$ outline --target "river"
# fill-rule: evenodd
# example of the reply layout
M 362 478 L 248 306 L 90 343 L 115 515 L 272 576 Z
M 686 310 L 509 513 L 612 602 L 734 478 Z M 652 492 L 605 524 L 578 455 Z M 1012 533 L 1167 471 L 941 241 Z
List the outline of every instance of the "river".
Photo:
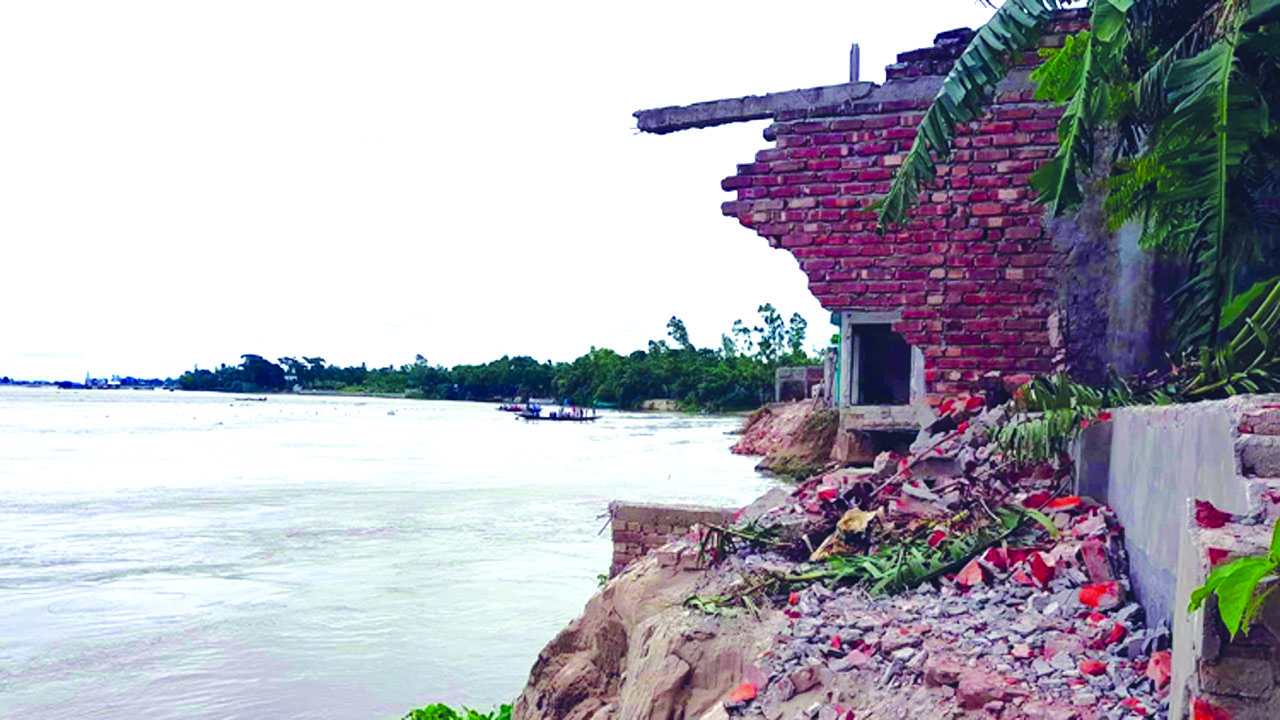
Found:
M 753 460 L 728 453 L 737 418 L 609 412 L 592 424 L 525 423 L 484 404 L 348 397 L 276 396 L 259 403 L 220 394 L 120 390 L 75 391 L 4 386 L 0 399 L 0 718 L 397 718 L 413 707 L 439 700 L 484 709 L 515 698 L 540 648 L 580 611 L 609 565 L 611 549 L 602 514 L 611 498 L 740 506 L 766 490 L 771 482 L 752 471 Z

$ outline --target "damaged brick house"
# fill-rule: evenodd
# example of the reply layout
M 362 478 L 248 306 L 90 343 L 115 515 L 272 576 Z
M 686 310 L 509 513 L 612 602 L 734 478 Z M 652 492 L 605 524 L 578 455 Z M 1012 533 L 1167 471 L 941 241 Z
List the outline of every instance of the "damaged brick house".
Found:
M 1051 219 L 1029 194 L 1027 178 L 1056 151 L 1059 108 L 1035 99 L 1030 73 L 1040 58 L 1033 52 L 1020 59 L 998 90 L 982 120 L 961 127 L 953 158 L 939 165 L 938 179 L 906 226 L 881 233 L 871 203 L 885 195 L 915 136 L 915 127 L 973 32 L 965 29 L 938 34 L 934 46 L 900 54 L 883 85 L 858 81 L 855 45 L 850 83 L 636 112 L 639 130 L 658 134 L 750 120 L 773 119 L 763 135 L 773 143 L 721 184 L 738 197 L 723 204 L 722 211 L 796 258 L 813 292 L 841 328 L 834 400 L 841 409 L 846 460 L 884 445 L 882 434 L 904 436 L 918 428 L 922 411 L 947 396 L 974 389 L 984 376 L 1045 373 L 1067 368 L 1083 379 L 1102 380 L 1109 368 L 1125 374 L 1144 369 L 1161 350 L 1158 294 L 1167 286 L 1157 261 L 1137 247 L 1137 229 L 1109 232 L 1096 199 L 1073 218 Z M 1041 41 L 1042 48 L 1060 46 L 1065 35 L 1084 28 L 1084 10 L 1058 12 Z

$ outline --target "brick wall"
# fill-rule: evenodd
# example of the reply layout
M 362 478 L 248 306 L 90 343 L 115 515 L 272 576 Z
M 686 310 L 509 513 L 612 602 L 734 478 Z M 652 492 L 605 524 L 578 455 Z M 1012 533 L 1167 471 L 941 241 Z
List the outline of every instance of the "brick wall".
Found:
M 951 162 L 939 165 L 937 179 L 905 228 L 878 235 L 872 202 L 883 196 L 915 137 L 915 130 L 941 81 L 973 33 L 967 30 L 940 34 L 933 47 L 901 54 L 889 71 L 885 85 L 833 115 L 812 118 L 803 112 L 782 113 L 764 136 L 776 143 L 721 183 L 738 198 L 721 206 L 723 212 L 794 255 L 809 278 L 810 289 L 827 309 L 880 310 L 902 308 L 902 319 L 893 328 L 924 353 L 926 390 L 932 397 L 964 391 L 985 372 L 1032 373 L 1052 371 L 1062 359 L 1058 313 L 1064 255 L 1046 234 L 1043 208 L 1031 201 L 1027 177 L 1055 153 L 1060 108 L 1034 101 L 1026 73 L 1037 60 L 1035 52 L 1021 58 L 982 119 L 960 128 Z M 1062 34 L 1083 28 L 1081 12 L 1060 13 L 1041 44 L 1060 45 Z
M 1178 720 L 1205 717 L 1229 718 L 1233 720 L 1273 720 L 1280 717 L 1280 600 L 1271 597 L 1248 633 L 1240 632 L 1233 641 L 1218 617 L 1215 598 L 1210 598 L 1203 609 L 1189 615 L 1180 627 L 1192 637 L 1175 638 L 1175 682 L 1171 718 Z M 1225 562 L 1236 556 L 1267 554 L 1270 537 L 1270 524 L 1242 526 L 1233 523 L 1212 531 L 1190 530 L 1191 546 L 1196 554 L 1196 583 L 1203 582 L 1214 562 Z
M 611 576 L 617 575 L 629 564 L 673 539 L 686 535 L 693 525 L 701 523 L 730 524 L 737 510 L 698 506 L 630 504 L 613 501 L 609 506 L 614 552 L 610 572 Z

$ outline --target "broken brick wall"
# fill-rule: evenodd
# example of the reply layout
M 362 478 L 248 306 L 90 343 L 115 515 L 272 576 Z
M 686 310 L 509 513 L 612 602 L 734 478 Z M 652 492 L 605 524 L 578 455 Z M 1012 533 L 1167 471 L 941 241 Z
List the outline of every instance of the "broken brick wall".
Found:
M 912 144 L 918 124 L 950 67 L 973 33 L 966 30 L 939 34 L 934 47 L 905 53 L 887 71 L 887 82 L 866 97 L 835 109 L 782 112 L 764 134 L 775 143 L 721 184 L 738 195 L 721 209 L 797 259 L 815 295 L 827 310 L 903 310 L 893 329 L 924 353 L 926 392 L 932 400 L 969 389 L 984 373 L 1044 373 L 1069 365 L 1086 379 L 1100 379 L 1114 362 L 1108 351 L 1130 354 L 1143 351 L 1107 342 L 1107 308 L 1097 309 L 1097 300 L 1117 285 L 1132 284 L 1132 278 L 1118 278 L 1103 218 L 1047 223 L 1044 208 L 1034 202 L 1027 178 L 1056 152 L 1060 108 L 1036 100 L 1028 74 L 1040 58 L 1034 51 L 1019 59 L 980 120 L 960 127 L 952 159 L 938 166 L 938 177 L 905 227 L 880 234 L 872 202 L 884 196 Z M 1083 11 L 1059 12 L 1042 38 L 1042 46 L 1060 46 L 1064 35 L 1085 27 Z
M 630 564 L 673 539 L 686 535 L 695 524 L 708 523 L 727 525 L 732 523 L 736 510 L 693 506 L 636 504 L 614 502 L 609 505 L 614 550 L 610 576 L 615 576 Z
M 1220 619 L 1216 606 L 1217 599 L 1211 597 L 1202 608 L 1193 612 L 1181 610 L 1175 627 L 1174 686 L 1170 717 L 1178 719 L 1208 717 L 1242 720 L 1273 720 L 1280 717 L 1280 601 L 1273 597 L 1266 601 L 1247 632 L 1242 630 L 1233 640 Z M 1266 555 L 1269 550 L 1271 523 L 1257 523 L 1252 519 L 1206 522 L 1198 515 L 1189 524 L 1184 551 L 1189 557 L 1183 559 L 1189 573 L 1186 586 L 1202 584 L 1213 568 L 1239 557 Z M 1276 506 L 1268 501 L 1262 516 L 1269 520 L 1275 517 Z M 1227 518 L 1231 516 L 1212 512 L 1207 515 Z

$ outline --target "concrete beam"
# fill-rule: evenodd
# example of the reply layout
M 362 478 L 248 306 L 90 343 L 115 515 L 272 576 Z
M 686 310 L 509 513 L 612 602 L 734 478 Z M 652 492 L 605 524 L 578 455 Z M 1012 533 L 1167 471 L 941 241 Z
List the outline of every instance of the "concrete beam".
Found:
M 838 85 L 826 86 L 706 102 L 638 111 L 634 113 L 641 131 L 659 135 L 686 129 L 709 127 L 738 122 L 773 118 L 778 112 L 827 108 L 835 109 L 846 103 L 866 98 L 878 86 L 868 82 L 853 82 Z

